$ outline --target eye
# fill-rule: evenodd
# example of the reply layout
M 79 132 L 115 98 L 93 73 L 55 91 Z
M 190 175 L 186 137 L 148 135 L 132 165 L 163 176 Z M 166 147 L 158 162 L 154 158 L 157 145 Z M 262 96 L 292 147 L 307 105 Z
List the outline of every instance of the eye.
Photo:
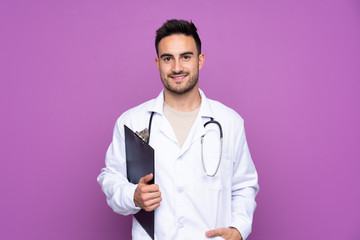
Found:
M 165 57 L 164 56 L 163 61 L 167 62 L 171 61 L 171 57 Z
M 188 55 L 184 55 L 183 58 L 185 60 L 189 60 L 190 58 L 190 56 Z

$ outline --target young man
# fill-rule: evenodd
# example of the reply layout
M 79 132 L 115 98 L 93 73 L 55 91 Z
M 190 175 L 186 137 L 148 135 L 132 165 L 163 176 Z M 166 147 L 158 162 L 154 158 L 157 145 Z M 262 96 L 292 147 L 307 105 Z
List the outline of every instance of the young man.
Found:
M 155 42 L 157 54 L 156 63 L 164 88 L 158 97 L 125 112 L 116 122 L 113 138 L 106 155 L 106 166 L 98 177 L 98 181 L 106 195 L 108 204 L 115 212 L 125 215 L 137 213 L 141 209 L 148 211 L 155 211 L 155 239 L 177 239 L 181 240 L 192 239 L 244 239 L 250 234 L 254 210 L 256 206 L 255 197 L 258 191 L 258 182 L 257 173 L 249 152 L 245 136 L 243 119 L 234 111 L 218 102 L 206 98 L 198 86 L 199 71 L 203 66 L 205 57 L 201 50 L 201 42 L 194 24 L 181 20 L 169 20 L 158 29 Z M 154 112 L 151 127 L 150 145 L 155 149 L 155 184 L 148 184 L 153 177 L 152 173 L 141 178 L 137 185 L 128 182 L 126 175 L 126 165 L 124 139 L 124 124 L 138 132 L 148 127 L 150 115 Z M 133 219 L 132 235 L 135 240 L 151 239 L 134 217 Z M 206 139 L 215 144 L 210 149 Z M 214 132 L 218 134 L 217 139 L 213 138 Z M 222 144 L 219 138 L 222 130 Z

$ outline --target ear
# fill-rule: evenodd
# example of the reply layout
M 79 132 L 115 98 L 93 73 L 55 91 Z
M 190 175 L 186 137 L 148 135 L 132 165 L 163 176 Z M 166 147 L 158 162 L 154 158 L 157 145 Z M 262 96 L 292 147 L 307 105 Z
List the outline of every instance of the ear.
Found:
M 201 53 L 199 56 L 199 69 L 200 71 L 203 66 L 205 61 L 205 57 L 204 53 Z
M 157 57 L 156 56 L 155 61 L 156 65 L 158 70 L 160 71 L 159 68 L 159 58 Z

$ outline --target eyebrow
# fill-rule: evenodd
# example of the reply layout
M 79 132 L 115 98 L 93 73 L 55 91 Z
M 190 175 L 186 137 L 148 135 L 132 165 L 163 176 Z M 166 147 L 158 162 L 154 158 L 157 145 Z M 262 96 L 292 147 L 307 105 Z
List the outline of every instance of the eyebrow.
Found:
M 194 55 L 194 53 L 190 51 L 186 52 L 183 53 L 179 55 L 181 56 L 188 55 Z
M 161 55 L 160 54 L 160 58 L 167 57 L 173 57 L 174 55 L 167 53 L 165 53 Z M 189 55 L 194 55 L 194 53 L 190 51 L 186 51 L 188 52 L 181 53 L 180 56 Z

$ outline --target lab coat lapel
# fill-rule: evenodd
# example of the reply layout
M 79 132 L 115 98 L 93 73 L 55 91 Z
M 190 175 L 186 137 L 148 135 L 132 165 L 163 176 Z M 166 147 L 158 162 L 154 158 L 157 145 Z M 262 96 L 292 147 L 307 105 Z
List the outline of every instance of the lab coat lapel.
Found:
M 205 132 L 204 123 L 213 116 L 209 102 L 202 91 L 199 88 L 199 90 L 202 100 L 200 108 L 199 113 L 193 125 L 185 142 L 182 148 L 181 149 L 181 154 L 185 153 L 191 146 L 191 145 L 205 134 Z
M 186 152 L 191 146 L 194 142 L 200 138 L 205 134 L 205 130 L 203 125 L 202 122 L 202 117 L 199 115 L 198 115 L 195 121 L 183 146 L 182 146 L 180 154 L 182 154 Z
M 164 115 L 161 115 L 161 125 L 159 127 L 160 131 L 164 136 L 168 138 L 172 141 L 176 143 L 177 143 L 177 139 L 173 129 L 171 125 Z
M 163 113 L 163 109 L 164 101 L 163 91 L 161 91 L 161 92 L 155 100 L 153 105 L 151 107 L 149 111 L 158 113 L 158 116 L 155 116 L 153 117 L 160 120 L 156 120 L 154 121 L 158 121 L 159 131 L 166 137 L 172 141 L 176 143 L 177 141 L 177 139 L 173 130 L 169 122 L 166 118 Z

